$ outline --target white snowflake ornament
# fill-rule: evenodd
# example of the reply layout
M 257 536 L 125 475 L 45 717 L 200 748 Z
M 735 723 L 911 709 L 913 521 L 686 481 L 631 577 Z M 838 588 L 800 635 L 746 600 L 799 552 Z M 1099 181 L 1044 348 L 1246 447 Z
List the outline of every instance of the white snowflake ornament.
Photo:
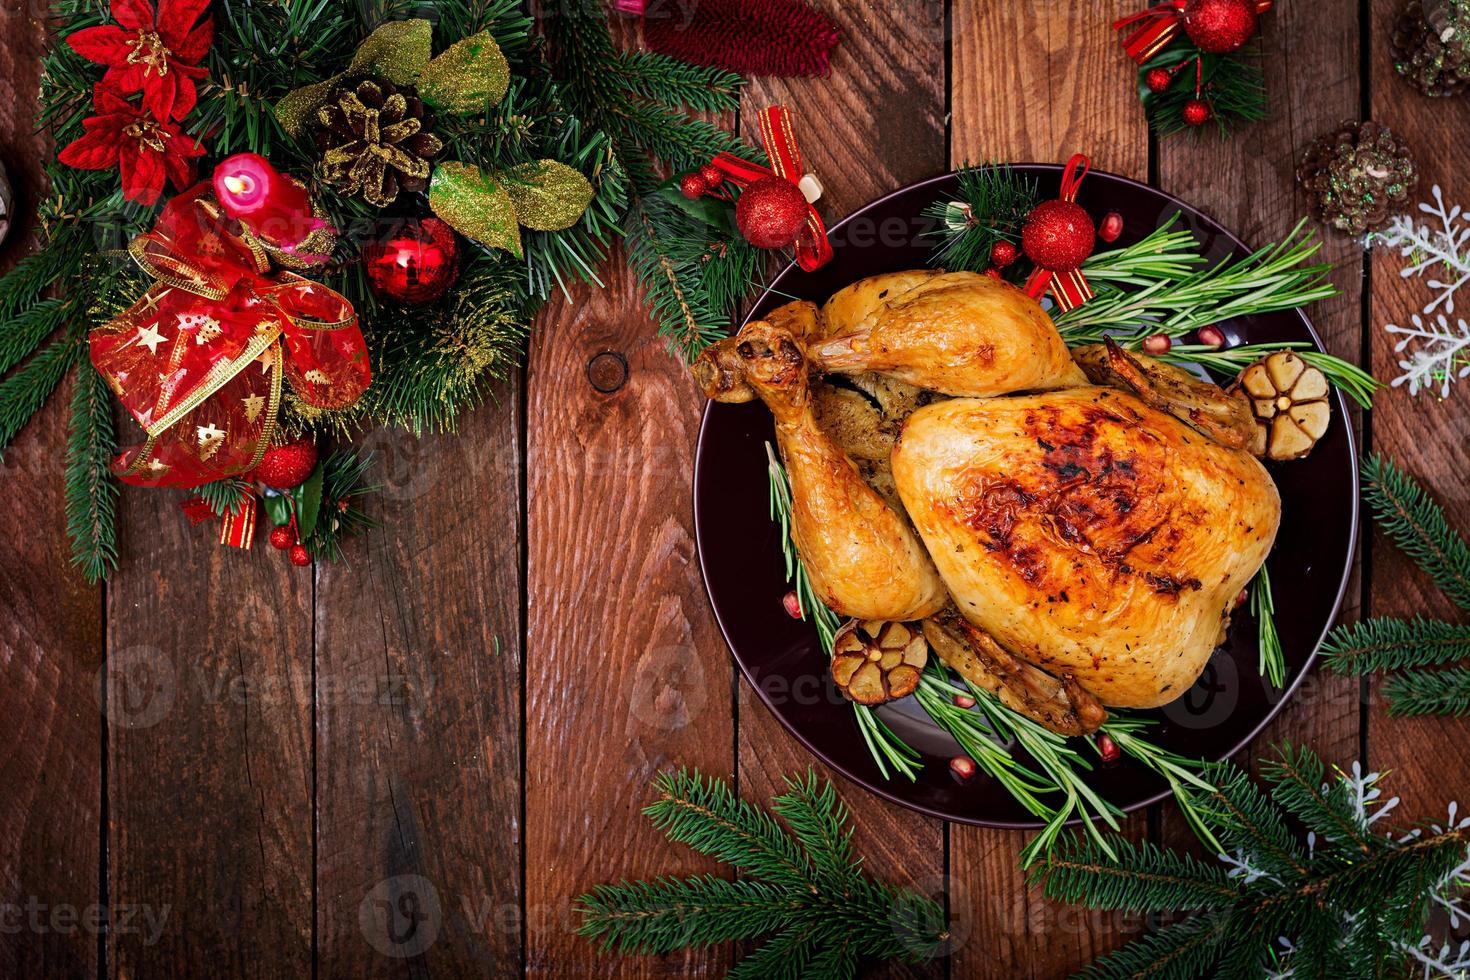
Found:
M 1432 187 L 1433 203 L 1420 203 L 1418 210 L 1432 219 L 1421 223 L 1406 215 L 1397 216 L 1378 239 L 1411 261 L 1400 273 L 1403 278 L 1434 276 L 1424 281 L 1435 294 L 1419 314 L 1411 315 L 1411 327 L 1388 324 L 1384 330 L 1402 337 L 1393 350 L 1410 354 L 1397 362 L 1402 373 L 1391 382 L 1395 386 L 1406 385 L 1411 395 L 1436 387 L 1441 398 L 1448 396 L 1450 384 L 1470 374 L 1470 327 L 1463 318 L 1452 323 L 1447 314 L 1454 314 L 1456 293 L 1470 281 L 1470 223 L 1460 205 L 1447 206 L 1440 185 Z

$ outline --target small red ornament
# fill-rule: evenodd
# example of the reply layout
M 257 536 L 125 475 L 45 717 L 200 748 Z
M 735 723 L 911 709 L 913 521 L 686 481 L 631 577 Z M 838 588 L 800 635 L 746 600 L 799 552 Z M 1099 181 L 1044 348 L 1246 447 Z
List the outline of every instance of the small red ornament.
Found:
M 1098 228 L 1098 236 L 1103 242 L 1112 243 L 1120 236 L 1124 226 L 1124 221 L 1120 213 L 1113 211 L 1106 214 Z
M 993 244 L 990 255 L 990 259 L 993 265 L 998 268 L 1005 268 L 1011 265 L 1019 256 L 1019 251 L 1016 245 L 1009 241 L 1001 240 Z
M 703 196 L 709 190 L 711 185 L 706 181 L 700 172 L 691 172 L 683 175 L 679 180 L 678 186 L 682 195 L 691 200 L 696 200 Z
M 1224 54 L 1238 49 L 1250 40 L 1256 29 L 1257 11 L 1254 0 L 1189 0 L 1183 10 L 1183 22 L 1185 33 L 1203 51 L 1215 54 Z
M 1091 254 L 1096 234 L 1093 222 L 1087 211 L 1073 201 L 1056 199 L 1039 203 L 1030 213 L 1022 230 L 1022 247 L 1028 257 L 1038 266 L 1053 271 L 1075 269 Z
M 269 535 L 269 541 L 272 547 L 278 550 L 284 550 L 291 547 L 295 543 L 293 530 L 287 526 L 279 526 L 272 529 Z
M 1212 109 L 1208 103 L 1200 99 L 1190 99 L 1184 106 L 1181 113 L 1184 121 L 1188 124 L 1196 127 L 1204 125 L 1213 115 Z
M 1000 280 L 1003 278 L 1002 274 L 999 269 L 992 266 L 985 269 L 983 274 L 993 279 Z
M 1173 75 L 1168 69 L 1156 67 L 1147 71 L 1144 77 L 1145 85 L 1151 92 L 1162 93 L 1169 87 L 1173 80 Z
M 721 172 L 719 168 L 710 163 L 706 163 L 699 168 L 698 175 L 702 178 L 707 190 L 713 190 L 718 188 L 725 180 L 725 175 Z
M 736 205 L 736 223 L 742 234 L 756 247 L 768 249 L 782 248 L 793 243 L 806 223 L 808 214 L 808 205 L 800 189 L 793 183 L 779 176 L 768 176 L 757 180 L 743 191 Z
M 390 233 L 364 245 L 362 253 L 370 285 L 376 295 L 399 303 L 416 304 L 429 302 L 442 296 L 458 279 L 459 272 L 457 239 L 449 225 L 438 218 L 406 219 Z
M 311 439 L 305 438 L 280 446 L 276 446 L 267 450 L 260 463 L 253 472 L 253 477 L 273 488 L 280 490 L 293 488 L 306 480 L 311 474 L 317 463 L 317 448 Z
M 299 567 L 304 567 L 311 563 L 311 556 L 307 549 L 301 544 L 296 544 L 291 547 L 289 557 L 292 564 Z

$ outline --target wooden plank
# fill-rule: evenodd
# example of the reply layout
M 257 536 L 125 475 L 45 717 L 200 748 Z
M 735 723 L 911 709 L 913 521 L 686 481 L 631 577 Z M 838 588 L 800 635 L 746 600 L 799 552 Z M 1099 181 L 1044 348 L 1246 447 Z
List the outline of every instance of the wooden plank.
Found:
M 319 966 L 322 976 L 356 977 L 413 975 L 478 976 L 512 974 L 521 968 L 521 476 L 518 383 L 498 387 L 493 400 L 463 418 L 458 434 L 414 439 L 399 430 L 372 432 L 360 442 L 379 456 L 373 478 L 386 488 L 370 505 L 387 529 L 350 546 L 347 563 L 317 569 L 317 871 Z
M 573 301 L 555 300 L 540 319 L 529 358 L 528 443 L 528 596 L 526 695 L 526 881 L 528 973 L 548 977 L 595 973 L 619 976 L 718 974 L 729 965 L 727 950 L 689 950 L 661 958 L 599 957 L 587 940 L 575 936 L 574 898 L 597 882 L 716 870 L 717 866 L 684 847 L 672 847 L 639 812 L 650 799 L 648 783 L 657 770 L 678 766 L 697 767 L 706 774 L 729 776 L 734 755 L 729 662 L 706 601 L 695 556 L 690 498 L 700 399 L 682 365 L 667 350 L 642 311 L 639 294 L 620 254 L 609 262 L 606 290 L 579 289 Z
M 772 103 L 790 105 L 806 164 L 824 184 L 821 212 L 833 222 L 889 191 L 945 170 L 944 5 L 937 0 L 903 5 L 866 0 L 824 5 L 843 31 L 829 77 L 809 79 L 753 78 L 742 99 L 742 136 L 760 146 L 756 113 Z M 945 824 L 907 811 L 840 779 L 838 789 L 851 812 L 856 845 L 868 871 L 882 880 L 908 885 L 937 897 L 955 886 L 945 879 Z M 743 679 L 739 680 L 739 783 L 743 795 L 764 801 L 785 790 L 785 778 L 814 768 L 823 779 L 836 776 L 787 734 Z M 916 968 L 893 962 L 871 970 L 873 976 L 942 976 L 946 963 L 938 959 Z
M 1357 9 L 1351 4 L 1302 5 L 1280 4 L 1261 19 L 1261 42 L 1272 111 L 1267 119 L 1241 129 L 1223 143 L 1210 133 L 1197 140 L 1185 135 L 1162 141 L 1159 148 L 1159 186 L 1211 215 L 1254 248 L 1282 239 L 1305 212 L 1306 203 L 1294 180 L 1296 165 L 1312 138 L 1359 114 L 1359 29 Z M 1358 755 L 1360 727 L 1357 681 L 1319 670 L 1309 676 L 1273 723 L 1239 759 L 1248 763 L 1282 741 L 1308 745 L 1334 761 L 1345 763 Z M 1362 320 L 1363 252 L 1358 242 L 1319 227 L 1324 246 L 1319 259 L 1333 263 L 1332 279 L 1341 294 L 1307 310 L 1330 352 L 1356 363 L 1361 361 L 1364 324 Z M 1167 806 L 1166 837 L 1186 843 L 1193 838 L 1172 806 Z M 1356 619 L 1362 592 L 1357 577 L 1350 585 L 1341 620 Z M 1286 513 L 1282 520 L 1310 520 L 1310 515 Z M 1351 422 L 1361 435 L 1361 415 L 1354 409 Z
M 107 587 L 108 713 L 108 896 L 115 925 L 108 932 L 109 966 L 118 976 L 245 975 L 294 978 L 310 970 L 312 958 L 312 739 L 311 724 L 312 619 L 310 570 L 296 569 L 262 542 L 248 553 L 216 545 L 209 528 L 193 528 L 181 517 L 178 494 L 129 488 L 122 496 L 120 566 Z M 140 433 L 124 428 L 124 444 Z
M 8 448 L 0 468 L 9 503 L 0 510 L 0 608 L 6 610 L 0 635 L 0 823 L 0 976 L 84 977 L 96 974 L 99 948 L 99 865 L 101 810 L 101 723 L 95 689 L 102 660 L 102 594 L 70 567 L 62 482 L 70 387 L 67 382 Z M 33 212 L 45 189 L 42 163 L 50 149 L 49 140 L 36 133 L 34 99 L 0 100 L 0 155 L 13 183 L 17 216 L 0 254 L 0 273 L 35 246 Z M 0 83 L 10 92 L 36 91 L 45 34 L 32 6 L 0 10 L 0 32 L 9 40 L 0 50 Z
M 1443 402 L 1428 392 L 1412 398 L 1402 386 L 1380 394 L 1372 416 L 1372 445 L 1424 484 L 1445 507 L 1452 525 L 1470 534 L 1470 501 L 1464 476 L 1470 463 L 1470 415 L 1466 412 L 1470 393 L 1462 381 Z M 1447 202 L 1470 205 L 1470 172 L 1464 165 L 1464 133 L 1470 132 L 1470 99 L 1427 99 L 1393 72 L 1387 44 L 1398 5 L 1387 0 L 1372 2 L 1370 73 L 1373 116 L 1409 142 L 1422 176 L 1416 200 L 1431 200 L 1431 186 L 1441 184 Z M 1404 821 L 1420 818 L 1443 818 L 1448 801 L 1470 799 L 1470 750 L 1463 720 L 1388 718 L 1375 683 L 1370 715 L 1367 762 L 1374 771 L 1392 770 L 1391 790 L 1404 801 L 1394 816 Z M 1372 538 L 1371 579 L 1366 614 L 1377 616 L 1425 615 L 1463 621 L 1464 617 L 1402 553 L 1378 534 Z M 1422 278 L 1400 279 L 1401 257 L 1380 250 L 1373 254 L 1371 317 L 1372 362 L 1375 374 L 1388 380 L 1397 374 L 1394 338 L 1383 330 L 1385 323 L 1405 324 L 1433 295 Z
M 1148 139 L 1135 94 L 1134 72 L 1108 27 L 1113 19 L 1139 6 L 1131 0 L 1089 4 L 1050 2 L 1039 6 L 988 3 L 983 0 L 955 0 L 952 7 L 951 166 L 987 160 L 1061 162 L 1077 151 L 1089 154 L 1095 167 L 1143 180 L 1147 173 Z M 966 900 L 954 907 L 955 930 L 964 939 L 953 957 L 953 976 L 1053 977 L 1068 974 L 1125 941 L 1142 924 L 1126 917 L 1081 911 L 1047 900 L 1028 886 L 1017 856 L 1032 832 L 986 830 L 955 825 L 951 828 L 950 876 L 969 885 Z M 1124 831 L 1137 839 L 1146 829 L 1142 813 L 1124 823 Z

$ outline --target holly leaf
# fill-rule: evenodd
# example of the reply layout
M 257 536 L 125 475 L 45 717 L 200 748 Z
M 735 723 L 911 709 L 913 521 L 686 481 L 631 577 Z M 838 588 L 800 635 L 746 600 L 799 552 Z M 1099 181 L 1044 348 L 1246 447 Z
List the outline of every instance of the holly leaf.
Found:
M 461 116 L 486 111 L 499 103 L 507 91 L 509 80 L 509 66 L 506 58 L 491 34 L 486 31 L 461 40 L 431 60 L 416 82 L 418 94 L 428 105 L 442 112 Z
M 693 200 L 684 196 L 674 181 L 670 180 L 660 185 L 655 192 L 657 196 L 676 206 L 705 225 L 727 231 L 733 227 L 732 221 L 733 209 L 729 202 L 706 196 Z
M 284 526 L 289 525 L 295 501 L 288 493 L 278 493 L 273 495 L 269 494 L 262 494 L 263 509 L 274 526 Z
M 296 503 L 299 539 L 304 542 L 312 535 L 319 517 L 325 469 L 322 465 L 318 465 L 307 479 L 291 491 Z
M 592 200 L 594 188 L 581 172 L 563 163 L 547 158 L 510 167 L 502 172 L 506 190 L 512 202 L 518 224 L 535 230 L 558 231 L 571 227 L 579 220 Z
M 450 161 L 436 164 L 429 191 L 429 204 L 432 211 L 462 235 L 487 247 L 506 249 L 518 258 L 522 257 L 519 227 L 513 203 L 508 193 L 492 176 L 482 173 L 478 167 Z

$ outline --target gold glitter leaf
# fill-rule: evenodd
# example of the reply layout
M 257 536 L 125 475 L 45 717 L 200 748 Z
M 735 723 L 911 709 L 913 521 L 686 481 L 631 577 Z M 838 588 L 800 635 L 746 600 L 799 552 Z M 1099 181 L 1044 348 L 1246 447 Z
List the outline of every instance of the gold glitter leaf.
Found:
M 511 199 L 519 224 L 535 230 L 554 231 L 569 228 L 578 221 L 592 200 L 594 188 L 580 171 L 555 160 L 543 159 L 511 167 L 503 172 L 506 190 Z
M 439 111 L 456 115 L 465 115 L 485 111 L 499 103 L 506 93 L 509 81 L 509 64 L 490 32 L 481 32 L 456 43 L 433 59 L 418 78 L 417 89 L 425 102 Z
M 283 128 L 291 135 L 298 135 L 316 112 L 326 101 L 339 81 L 350 75 L 371 75 L 388 80 L 396 85 L 411 84 L 429 64 L 432 47 L 432 26 L 428 20 L 389 21 L 378 28 L 361 43 L 347 71 L 320 82 L 301 87 L 290 92 L 276 104 L 274 111 Z
M 522 256 L 519 231 L 514 205 L 506 190 L 492 177 L 481 172 L 478 167 L 455 162 L 443 162 L 435 166 L 429 192 L 429 204 L 432 211 L 462 235 L 485 246 L 506 249 L 518 258 Z

